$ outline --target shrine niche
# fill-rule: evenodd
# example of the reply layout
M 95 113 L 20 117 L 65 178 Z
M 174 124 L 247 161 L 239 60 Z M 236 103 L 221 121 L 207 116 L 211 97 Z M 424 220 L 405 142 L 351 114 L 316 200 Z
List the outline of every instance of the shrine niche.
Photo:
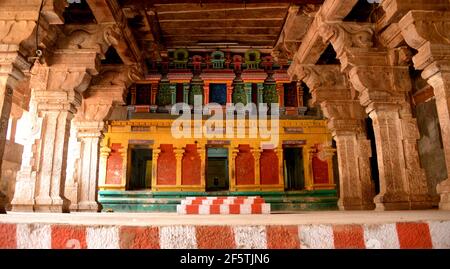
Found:
M 258 50 L 254 50 L 252 49 L 245 52 L 245 62 L 247 69 L 258 69 L 261 62 L 261 54 Z
M 122 180 L 123 163 L 123 159 L 122 155 L 120 151 L 123 147 L 119 144 L 118 143 L 114 143 L 112 144 L 111 145 L 111 151 L 107 161 L 107 163 L 106 184 L 114 185 L 115 184 L 121 184 Z
M 188 62 L 189 58 L 189 52 L 185 49 L 178 49 L 174 51 L 174 58 L 173 62 L 175 66 L 176 69 L 186 69 L 187 67 Z
M 213 51 L 215 52 L 211 53 L 211 61 L 213 69 L 222 69 L 224 66 L 225 58 L 225 54 L 221 51 Z
M 157 164 L 157 185 L 176 185 L 176 169 L 175 168 L 177 164 L 175 155 L 173 145 L 169 144 L 161 144 L 160 147 L 161 152 L 158 157 Z
M 238 145 L 238 152 L 235 161 L 235 169 L 236 185 L 246 185 L 255 184 L 255 159 L 251 151 L 250 145 Z
M 199 154 L 197 150 L 197 144 L 189 144 L 185 146 L 185 150 L 182 161 L 182 180 L 181 185 L 201 185 L 201 159 Z

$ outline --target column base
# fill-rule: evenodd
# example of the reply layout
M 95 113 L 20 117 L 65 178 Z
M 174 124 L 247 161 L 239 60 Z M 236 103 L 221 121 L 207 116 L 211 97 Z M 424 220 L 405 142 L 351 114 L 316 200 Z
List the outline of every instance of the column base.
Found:
M 81 202 L 78 204 L 78 208 L 77 211 L 80 212 L 100 212 L 101 210 L 101 206 L 100 204 L 96 202 L 92 202 L 88 201 L 89 202 Z
M 440 194 L 440 198 L 439 207 L 440 210 L 450 210 L 450 179 L 448 179 L 438 184 L 437 189 L 438 194 Z
M 431 196 L 427 194 L 423 195 L 414 195 L 410 197 L 410 209 L 415 210 L 419 210 L 428 209 L 432 208 L 432 203 Z
M 390 193 L 388 194 L 379 194 L 374 198 L 374 202 L 376 206 L 375 209 L 377 211 L 398 210 L 408 210 L 410 209 L 410 205 L 409 196 L 405 193 Z
M 12 204 L 12 210 L 10 211 L 17 212 L 33 212 L 34 210 L 34 205 L 32 204 Z
M 339 210 L 343 211 L 352 210 L 374 210 L 375 208 L 375 204 L 373 203 L 362 203 L 361 201 L 357 201 L 360 199 L 346 199 L 346 201 L 343 201 L 343 199 L 339 199 L 338 204 Z M 353 201 L 348 201 L 348 200 L 352 200 Z
M 62 213 L 68 213 L 70 212 L 69 207 L 70 209 L 70 201 L 64 197 L 59 197 L 57 198 L 52 198 L 52 202 L 46 203 L 39 203 L 37 202 L 34 206 L 34 211 L 37 212 L 41 212 Z

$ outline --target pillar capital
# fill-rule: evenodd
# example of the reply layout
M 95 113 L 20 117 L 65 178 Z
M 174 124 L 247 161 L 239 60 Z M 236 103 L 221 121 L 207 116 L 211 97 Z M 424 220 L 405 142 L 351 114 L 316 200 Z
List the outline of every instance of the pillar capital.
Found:
M 406 42 L 419 52 L 413 57 L 414 66 L 419 70 L 424 70 L 421 76 L 425 79 L 428 79 L 438 72 L 445 70 L 450 71 L 450 34 L 448 29 L 450 29 L 450 11 L 418 11 L 414 10 L 409 12 L 398 22 Z
M 347 100 L 354 99 L 355 94 L 350 92 L 350 85 L 346 76 L 340 70 L 340 65 L 297 65 L 295 69 L 297 77 L 301 80 L 303 80 L 311 91 L 313 103 L 317 104 L 327 100 Z

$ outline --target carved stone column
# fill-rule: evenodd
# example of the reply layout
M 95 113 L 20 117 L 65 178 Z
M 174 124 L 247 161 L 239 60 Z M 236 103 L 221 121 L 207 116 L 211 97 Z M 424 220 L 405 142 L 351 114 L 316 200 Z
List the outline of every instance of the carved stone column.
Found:
M 77 207 L 77 211 L 91 211 L 96 212 L 100 210 L 100 207 L 97 201 L 97 190 L 98 182 L 97 184 L 98 167 L 99 145 L 100 140 L 103 136 L 102 133 L 104 130 L 104 123 L 96 121 L 87 121 L 83 122 L 75 122 L 78 130 L 78 138 L 80 139 L 81 143 L 80 173 L 79 192 L 79 199 Z
M 107 164 L 108 158 L 111 152 L 111 150 L 108 146 L 108 139 L 105 138 L 101 141 L 100 146 L 101 144 L 100 150 L 99 169 L 99 176 L 98 183 L 99 187 L 106 185 L 106 180 Z
M 418 52 L 413 58 L 415 68 L 419 70 L 423 70 L 422 76 L 433 87 L 436 100 L 436 107 L 438 112 L 448 177 L 438 185 L 437 190 L 441 198 L 439 206 L 440 209 L 450 210 L 450 12 L 440 11 L 409 11 L 399 22 L 399 26 L 406 41 L 411 47 L 415 48 Z
M 69 212 L 69 201 L 64 196 L 64 192 L 66 175 L 67 149 L 70 132 L 70 123 L 81 103 L 82 98 L 81 93 L 88 87 L 92 75 L 98 74 L 98 64 L 109 46 L 110 26 L 98 25 L 81 26 L 65 26 L 59 37 L 55 47 L 46 51 L 44 63 L 36 62 L 33 68 L 30 83 L 32 89 L 33 101 L 37 107 L 35 111 L 37 119 L 42 119 L 41 131 L 34 147 L 35 153 L 23 153 L 33 156 L 33 162 L 26 158 L 23 161 L 21 170 L 18 174 L 15 194 L 12 204 L 14 210 L 19 211 L 26 210 L 60 212 Z
M 79 211 L 99 211 L 99 205 L 97 201 L 98 178 L 99 164 L 99 144 L 105 130 L 104 122 L 114 106 L 125 104 L 124 97 L 126 90 L 130 85 L 132 80 L 136 78 L 139 74 L 135 68 L 120 66 L 110 66 L 106 65 L 101 68 L 100 74 L 93 79 L 91 85 L 85 94 L 85 98 L 74 120 L 74 125 L 77 130 L 77 136 L 81 143 L 80 171 L 79 176 L 77 200 L 72 201 L 71 209 Z
M 76 211 L 77 209 L 79 197 L 78 198 L 79 190 L 80 171 L 79 167 L 80 159 L 81 153 L 80 155 L 81 144 L 78 140 L 77 129 L 74 124 L 74 120 L 72 120 L 69 140 L 68 145 L 68 151 L 69 153 L 67 159 L 66 180 L 64 194 L 66 198 L 70 200 L 70 211 Z
M 372 41 L 374 32 L 372 24 L 342 22 L 344 23 L 325 23 L 319 28 L 319 32 L 323 39 L 331 42 L 341 62 L 341 70 L 348 74 L 352 86 L 359 92 L 359 100 L 373 121 L 377 149 L 378 165 L 380 180 L 380 194 L 375 197 L 376 210 L 418 209 L 431 207 L 431 201 L 427 188 L 427 182 L 424 171 L 420 166 L 417 148 L 418 130 L 416 122 L 412 117 L 410 105 L 407 98 L 407 93 L 412 89 L 407 63 L 407 53 L 404 49 L 386 50 L 374 48 Z
M 1 176 L 2 158 L 4 153 L 9 119 L 12 104 L 13 92 L 19 81 L 24 78 L 23 71 L 29 71 L 30 65 L 20 50 L 20 44 L 25 40 L 30 37 L 35 27 L 39 12 L 40 1 L 36 0 L 23 3 L 11 0 L 5 0 L 0 3 L 0 97 L 0 174 Z M 0 190 L 0 213 L 5 213 L 4 204 L 6 197 Z
M 340 191 L 338 205 L 341 210 L 369 210 L 374 209 L 373 199 L 375 195 L 371 178 L 370 160 L 371 154 L 370 142 L 367 138 L 364 121 L 366 115 L 363 108 L 355 98 L 355 93 L 352 94 L 349 83 L 345 75 L 341 73 L 338 65 L 303 65 L 296 68 L 297 76 L 303 80 L 309 87 L 312 95 L 312 100 L 314 104 L 320 104 L 325 116 L 328 120 L 328 127 L 332 133 L 333 137 L 336 142 L 337 149 Z

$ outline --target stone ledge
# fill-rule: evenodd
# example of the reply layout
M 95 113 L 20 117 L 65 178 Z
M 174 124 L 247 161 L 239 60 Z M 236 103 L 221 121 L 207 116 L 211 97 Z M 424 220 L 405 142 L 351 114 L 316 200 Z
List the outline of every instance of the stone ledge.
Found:
M 431 221 L 429 222 L 402 222 L 381 224 L 359 225 L 355 224 L 339 225 L 286 225 L 232 226 L 228 225 L 212 226 L 195 225 L 175 226 L 148 226 L 144 227 L 128 226 L 120 226 L 41 224 L 0 224 L 0 248 L 39 249 L 155 249 L 174 249 L 178 248 L 201 249 L 211 249 L 215 248 L 226 249 L 242 248 L 249 249 L 272 249 L 277 248 L 288 249 L 309 248 L 316 249 L 320 248 L 333 249 L 361 248 L 376 249 L 382 248 L 395 249 L 431 249 L 450 248 L 450 221 Z

